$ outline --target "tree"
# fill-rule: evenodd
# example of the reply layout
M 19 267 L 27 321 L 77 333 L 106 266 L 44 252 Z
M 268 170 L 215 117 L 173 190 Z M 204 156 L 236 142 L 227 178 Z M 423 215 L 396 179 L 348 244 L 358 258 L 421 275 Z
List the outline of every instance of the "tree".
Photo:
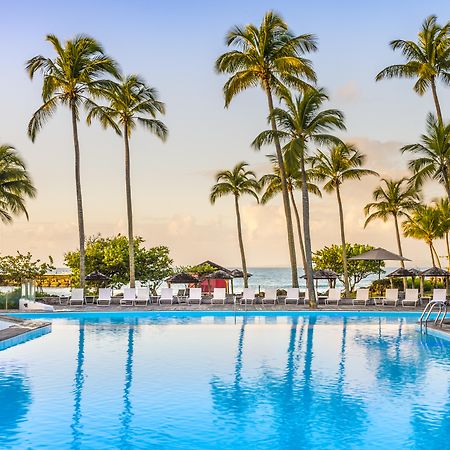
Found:
M 298 159 L 294 158 L 285 158 L 285 170 L 287 183 L 291 204 L 293 208 L 296 221 L 297 229 L 304 270 L 306 266 L 306 257 L 303 238 L 303 234 L 301 230 L 302 225 L 294 194 L 294 190 L 302 190 L 302 179 Z M 262 176 L 260 180 L 261 189 L 265 187 L 265 190 L 261 197 L 261 204 L 265 204 L 277 194 L 282 191 L 280 173 L 276 156 L 274 155 L 268 155 L 272 165 L 273 172 Z M 311 172 L 307 171 L 308 188 L 308 192 L 312 193 L 320 197 L 322 195 L 319 188 L 313 183 L 309 181 Z
M 369 203 L 365 206 L 364 210 L 366 217 L 364 228 L 371 222 L 378 219 L 386 222 L 392 217 L 394 221 L 398 251 L 400 256 L 403 256 L 400 234 L 399 219 L 404 217 L 409 218 L 409 214 L 416 209 L 420 202 L 421 198 L 419 193 L 415 187 L 410 185 L 407 178 L 403 178 L 398 180 L 391 180 L 383 178 L 380 180 L 384 185 L 378 186 L 373 192 L 373 202 Z M 405 267 L 403 260 L 400 260 L 401 267 Z M 406 279 L 404 279 L 405 288 L 406 290 Z
M 441 226 L 441 230 L 443 235 L 445 239 L 447 255 L 447 267 L 450 272 L 450 241 L 449 237 L 450 231 L 450 202 L 448 198 L 441 198 L 439 199 L 434 199 L 433 201 L 440 217 L 439 221 Z
M 229 170 L 218 172 L 216 176 L 216 184 L 211 188 L 210 198 L 211 204 L 215 204 L 216 200 L 221 197 L 228 195 L 233 195 L 234 199 L 236 219 L 237 223 L 238 239 L 241 257 L 243 275 L 244 287 L 248 288 L 248 277 L 246 260 L 242 232 L 241 216 L 239 206 L 239 199 L 242 195 L 247 194 L 253 196 L 258 203 L 258 193 L 260 186 L 257 180 L 254 172 L 246 169 L 248 164 L 244 162 L 239 162 L 230 172 Z
M 395 40 L 391 41 L 390 45 L 393 50 L 399 50 L 406 59 L 406 63 L 389 66 L 382 70 L 376 77 L 376 82 L 385 78 L 417 78 L 413 88 L 415 92 L 422 96 L 431 87 L 434 102 L 438 119 L 441 125 L 443 121 L 441 109 L 437 93 L 436 81 L 439 80 L 445 84 L 450 84 L 450 21 L 443 26 L 437 25 L 437 17 L 433 15 L 426 18 L 419 33 L 417 42 L 406 40 Z
M 109 82 L 101 78 L 109 75 L 118 76 L 118 69 L 116 63 L 105 54 L 100 44 L 94 39 L 88 36 L 80 35 L 62 44 L 55 35 L 47 35 L 47 40 L 51 43 L 56 54 L 53 59 L 38 55 L 30 59 L 25 66 L 32 80 L 37 72 L 43 75 L 42 96 L 43 103 L 33 115 L 28 126 L 28 135 L 34 143 L 38 133 L 44 125 L 54 114 L 60 105 L 69 107 L 71 115 L 75 162 L 75 176 L 80 254 L 80 285 L 84 288 L 85 268 L 85 238 L 83 209 L 80 168 L 80 149 L 78 135 L 78 124 L 81 106 L 86 105 L 90 98 L 99 95 L 101 90 Z
M 252 87 L 260 86 L 266 94 L 270 116 L 271 127 L 274 134 L 273 141 L 280 170 L 283 203 L 285 212 L 292 281 L 292 287 L 298 287 L 298 278 L 293 226 L 283 156 L 281 146 L 277 133 L 277 126 L 273 112 L 274 108 L 273 95 L 280 97 L 285 91 L 287 87 L 303 90 L 308 86 L 307 81 L 315 82 L 316 76 L 310 61 L 301 56 L 306 53 L 317 49 L 315 37 L 311 34 L 293 35 L 285 21 L 278 15 L 269 10 L 265 15 L 259 27 L 249 24 L 244 27 L 236 26 L 231 29 L 226 38 L 226 45 L 236 48 L 219 56 L 216 62 L 216 71 L 232 75 L 224 85 L 225 106 L 228 107 L 233 97 L 242 91 Z
M 55 269 L 53 265 L 53 261 L 51 257 L 49 257 L 49 262 L 41 262 L 41 259 L 34 260 L 30 252 L 23 254 L 18 251 L 16 256 L 8 255 L 0 257 L 0 266 L 1 280 L 2 284 L 10 286 L 17 286 L 26 280 L 38 280 L 50 271 Z
M 344 280 L 344 270 L 342 245 L 332 244 L 334 245 L 324 247 L 313 254 L 314 270 L 321 270 L 326 269 L 334 271 L 338 274 L 338 278 L 343 284 Z M 384 262 L 359 260 L 353 261 L 349 260 L 347 265 L 348 277 L 350 289 L 353 290 L 357 283 L 358 283 L 371 274 L 378 274 L 381 269 L 384 268 Z M 346 253 L 348 257 L 353 257 L 374 249 L 371 245 L 353 244 L 346 243 Z
M 26 167 L 25 163 L 12 146 L 8 145 L 0 145 L 0 217 L 3 222 L 7 224 L 13 222 L 13 217 L 24 213 L 28 220 L 28 213 L 25 206 L 25 197 L 34 198 L 37 193 Z
M 414 159 L 409 162 L 409 169 L 414 173 L 413 181 L 416 187 L 421 187 L 427 179 L 435 180 L 442 184 L 446 192 L 448 198 L 450 199 L 450 123 L 446 125 L 439 123 L 433 115 L 429 113 L 426 123 L 426 133 L 421 136 L 421 142 L 415 144 L 407 145 L 401 148 L 402 153 L 408 152 L 414 154 Z
M 339 139 L 329 133 L 333 130 L 345 129 L 343 113 L 333 108 L 325 110 L 321 107 L 328 97 L 323 89 L 309 89 L 294 98 L 286 92 L 282 99 L 285 109 L 281 107 L 273 110 L 271 117 L 275 122 L 277 128 L 264 131 L 257 136 L 252 145 L 258 149 L 277 140 L 284 142 L 283 151 L 287 158 L 298 158 L 302 183 L 302 202 L 306 265 L 305 269 L 311 307 L 316 305 L 312 268 L 312 250 L 310 226 L 309 196 L 307 185 L 308 144 L 315 144 L 338 143 Z
M 119 234 L 111 237 L 103 237 L 99 235 L 88 238 L 86 242 L 86 268 L 89 272 L 97 270 L 110 278 L 110 284 L 113 286 L 120 286 L 128 283 L 129 279 L 129 239 Z M 134 245 L 136 278 L 144 284 L 146 284 L 154 291 L 159 287 L 163 280 L 173 273 L 172 266 L 172 260 L 170 257 L 168 248 L 163 246 L 154 247 L 148 249 L 143 246 L 144 240 L 138 236 L 133 239 Z M 78 282 L 79 276 L 79 260 L 80 256 L 79 251 L 69 251 L 64 255 L 65 263 L 72 271 L 72 276 L 74 283 Z
M 431 257 L 432 265 L 441 267 L 438 255 L 434 246 L 434 240 L 443 237 L 443 232 L 440 221 L 440 212 L 436 208 L 429 206 L 419 206 L 409 218 L 403 222 L 402 227 L 404 236 L 424 241 L 429 247 Z
M 355 147 L 350 144 L 340 143 L 332 146 L 328 154 L 318 150 L 316 155 L 313 160 L 313 177 L 321 181 L 325 182 L 323 189 L 329 193 L 335 191 L 338 204 L 342 250 L 342 256 L 344 271 L 344 279 L 345 295 L 349 294 L 348 265 L 346 251 L 346 245 L 344 215 L 341 194 L 341 185 L 348 180 L 360 180 L 363 176 L 372 175 L 379 175 L 374 171 L 360 167 L 365 163 L 366 156 L 358 151 Z
M 157 114 L 165 114 L 164 104 L 158 100 L 158 95 L 155 89 L 146 85 L 145 81 L 135 74 L 125 77 L 121 77 L 119 83 L 111 83 L 102 92 L 102 96 L 108 100 L 108 106 L 92 105 L 87 119 L 89 125 L 94 117 L 99 119 L 104 128 L 112 127 L 116 133 L 124 138 L 126 194 L 127 208 L 128 234 L 129 244 L 130 286 L 135 288 L 135 263 L 133 239 L 134 234 L 133 227 L 130 163 L 130 149 L 129 142 L 131 134 L 138 123 L 165 142 L 168 132 L 164 123 L 156 119 Z

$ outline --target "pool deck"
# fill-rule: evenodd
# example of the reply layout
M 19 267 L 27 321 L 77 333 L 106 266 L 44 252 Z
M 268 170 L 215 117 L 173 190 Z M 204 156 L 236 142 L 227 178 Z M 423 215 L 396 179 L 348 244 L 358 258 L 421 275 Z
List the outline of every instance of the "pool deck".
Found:
M 11 323 L 9 327 L 1 329 L 0 332 L 0 342 L 11 340 L 20 336 L 37 330 L 43 328 L 47 327 L 51 325 L 49 322 L 43 322 L 39 320 L 37 321 L 9 316 L 0 315 L 0 321 L 5 322 Z M 8 312 L 13 312 L 12 310 L 8 310 Z

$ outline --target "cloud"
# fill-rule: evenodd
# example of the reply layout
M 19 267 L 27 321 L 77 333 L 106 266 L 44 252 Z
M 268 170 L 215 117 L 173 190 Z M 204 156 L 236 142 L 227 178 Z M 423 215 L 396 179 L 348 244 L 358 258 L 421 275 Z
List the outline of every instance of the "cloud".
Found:
M 358 101 L 361 97 L 361 93 L 359 87 L 355 81 L 350 81 L 338 87 L 337 88 L 333 97 L 337 101 L 343 103 L 349 103 Z

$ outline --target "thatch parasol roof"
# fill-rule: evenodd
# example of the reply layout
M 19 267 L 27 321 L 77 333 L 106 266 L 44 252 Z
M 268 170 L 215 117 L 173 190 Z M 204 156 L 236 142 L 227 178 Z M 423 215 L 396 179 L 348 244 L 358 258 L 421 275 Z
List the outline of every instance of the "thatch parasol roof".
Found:
M 218 270 L 223 271 L 231 275 L 231 271 L 228 269 L 212 261 L 208 260 L 205 261 L 193 267 L 194 269 L 199 267 L 207 265 L 212 267 L 213 268 L 217 271 Z
M 218 270 L 216 271 L 211 273 L 205 276 L 204 278 L 207 279 L 221 280 L 232 279 L 233 277 L 229 271 Z
M 450 272 L 447 271 L 443 269 L 437 267 L 433 267 L 428 269 L 421 272 L 420 271 L 420 276 L 425 277 L 450 277 Z
M 242 270 L 238 269 L 235 269 L 231 271 L 231 276 L 232 274 L 233 278 L 243 278 L 244 274 Z M 247 272 L 247 277 L 251 277 L 252 275 L 252 274 Z
M 111 280 L 109 279 L 111 278 L 96 270 L 86 276 L 85 279 L 86 281 L 90 281 L 105 282 Z
M 356 256 L 350 257 L 349 260 L 367 260 L 384 261 L 389 260 L 406 261 L 410 261 L 409 259 L 391 252 L 387 250 L 380 247 L 361 254 Z
M 397 269 L 391 273 L 387 275 L 386 276 L 386 277 L 391 278 L 395 278 L 402 277 L 400 278 L 407 277 L 411 277 L 416 276 L 418 275 L 411 270 L 404 268 L 403 269 L 402 267 Z
M 180 272 L 166 279 L 167 282 L 177 284 L 194 284 L 199 283 L 199 279 L 192 275 L 188 273 L 184 272 Z
M 338 274 L 331 270 L 326 269 L 323 269 L 319 270 L 313 271 L 313 279 L 320 279 L 333 280 L 338 278 Z M 302 278 L 306 278 L 306 275 L 303 275 Z

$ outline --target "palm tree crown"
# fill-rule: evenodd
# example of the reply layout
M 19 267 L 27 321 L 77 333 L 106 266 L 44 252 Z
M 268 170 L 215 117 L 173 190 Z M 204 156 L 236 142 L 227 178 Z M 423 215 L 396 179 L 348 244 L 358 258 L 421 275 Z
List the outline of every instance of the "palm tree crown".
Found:
M 403 77 L 417 79 L 414 85 L 414 91 L 422 95 L 431 87 L 439 121 L 442 122 L 442 116 L 436 90 L 436 80 L 440 80 L 446 84 L 450 84 L 450 21 L 443 26 L 437 25 L 437 16 L 431 15 L 423 22 L 422 27 L 419 33 L 417 42 L 406 40 L 394 40 L 389 44 L 393 50 L 399 50 L 406 59 L 406 63 L 389 66 L 382 70 L 376 77 L 377 81 L 386 78 Z
M 421 142 L 415 144 L 407 145 L 401 148 L 402 153 L 407 152 L 414 154 L 414 159 L 409 162 L 409 167 L 412 171 L 414 175 L 413 181 L 416 187 L 421 187 L 426 179 L 432 179 L 437 181 L 443 185 L 450 200 L 450 124 L 445 125 L 438 122 L 433 114 L 429 114 L 427 118 L 426 127 L 426 133 L 421 136 Z
M 245 194 L 249 194 L 259 201 L 258 194 L 260 187 L 258 181 L 254 172 L 247 169 L 248 164 L 244 162 L 240 162 L 231 170 L 219 171 L 216 176 L 216 183 L 211 190 L 210 199 L 211 203 L 214 204 L 218 198 L 228 195 L 234 195 L 235 197 L 239 197 Z
M 12 146 L 8 145 L 0 145 L 0 219 L 5 223 L 11 223 L 14 216 L 25 214 L 28 220 L 28 213 L 25 206 L 25 197 L 34 198 L 36 194 L 36 190 L 28 173 L 24 162 Z
M 42 98 L 44 103 L 34 114 L 28 126 L 28 133 L 33 142 L 37 134 L 45 123 L 53 114 L 59 104 L 74 108 L 77 118 L 79 117 L 79 106 L 90 102 L 92 97 L 96 97 L 109 82 L 103 79 L 104 75 L 118 76 L 119 71 L 116 63 L 104 53 L 102 46 L 94 39 L 88 36 L 80 35 L 62 45 L 56 36 L 48 35 L 46 39 L 51 43 L 56 54 L 54 59 L 49 58 L 39 55 L 32 58 L 26 63 L 26 69 L 32 79 L 37 71 L 43 74 Z
M 409 185 L 407 177 L 399 180 L 391 180 L 383 178 L 380 181 L 385 184 L 376 188 L 373 193 L 373 202 L 367 204 L 364 209 L 366 216 L 365 227 L 374 220 L 379 219 L 385 222 L 392 216 L 399 217 L 404 216 L 409 217 L 409 213 L 417 207 L 421 199 L 419 192 L 413 186 Z
M 277 94 L 284 91 L 286 86 L 303 90 L 307 84 L 303 79 L 310 81 L 315 81 L 316 77 L 310 61 L 302 56 L 303 54 L 317 49 L 315 36 L 308 34 L 294 36 L 282 18 L 270 10 L 264 17 L 260 27 L 250 24 L 243 27 L 239 26 L 233 27 L 226 36 L 226 45 L 235 47 L 235 50 L 227 52 L 219 57 L 216 62 L 216 70 L 220 73 L 233 74 L 224 86 L 225 103 L 227 107 L 235 95 L 249 87 L 260 86 L 265 90 L 272 90 Z

